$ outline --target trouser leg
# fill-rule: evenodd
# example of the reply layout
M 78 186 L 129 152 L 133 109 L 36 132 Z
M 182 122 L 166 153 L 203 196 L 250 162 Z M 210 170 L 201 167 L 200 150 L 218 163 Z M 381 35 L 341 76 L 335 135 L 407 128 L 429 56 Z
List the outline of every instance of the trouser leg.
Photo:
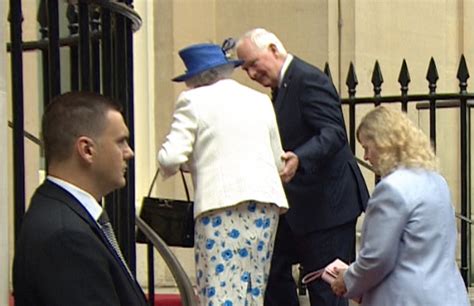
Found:
M 299 306 L 299 302 L 297 292 L 297 287 L 292 274 L 292 265 L 296 262 L 295 245 L 295 241 L 292 232 L 285 219 L 284 216 L 280 216 L 280 220 L 275 240 L 275 245 L 271 264 L 269 277 L 265 294 L 265 306 Z
M 355 242 L 356 220 L 351 222 L 332 228 L 314 232 L 298 238 L 299 249 L 302 255 L 302 263 L 305 274 L 312 271 L 317 270 L 324 267 L 335 259 L 338 258 L 348 263 L 354 260 L 355 246 Z M 320 279 L 312 282 L 307 285 L 310 301 L 312 306 L 348 306 L 347 299 L 340 298 L 333 294 L 329 285 Z

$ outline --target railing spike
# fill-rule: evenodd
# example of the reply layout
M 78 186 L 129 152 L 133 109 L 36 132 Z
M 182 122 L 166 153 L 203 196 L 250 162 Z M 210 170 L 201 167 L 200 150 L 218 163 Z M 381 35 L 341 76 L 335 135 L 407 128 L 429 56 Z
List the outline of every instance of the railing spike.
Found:
M 373 72 L 371 81 L 373 85 L 374 92 L 376 96 L 380 95 L 381 90 L 381 86 L 384 80 L 383 81 L 383 77 L 378 60 L 376 60 Z
M 470 76 L 468 71 L 467 64 L 463 53 L 461 56 L 461 57 L 457 73 L 457 77 L 460 83 L 461 90 L 466 90 L 467 86 L 467 80 L 468 80 Z
M 332 77 L 330 69 L 328 62 L 326 62 L 324 68 L 324 73 L 328 76 L 331 81 L 332 81 Z
M 100 23 L 100 10 L 97 8 L 90 8 L 90 21 L 92 30 L 95 31 L 99 29 Z
M 76 8 L 76 6 L 71 4 L 68 4 L 66 14 L 69 24 L 74 24 L 78 23 L 78 14 Z
M 411 80 L 407 64 L 405 59 L 403 59 L 403 60 L 400 72 L 399 74 L 398 81 L 402 88 L 402 92 L 404 88 L 408 89 L 408 85 L 411 81 Z
M 346 85 L 348 86 L 349 90 L 349 92 L 354 91 L 355 93 L 355 89 L 358 84 L 358 82 L 354 66 L 351 60 L 348 73 L 346 80 Z
M 40 0 L 37 13 L 37 21 L 39 24 L 41 28 L 40 32 L 41 31 L 44 29 L 47 29 L 48 25 L 47 18 L 47 13 L 46 0 Z
M 431 88 L 431 85 L 436 84 L 439 77 L 434 59 L 435 58 L 431 57 L 427 74 L 426 78 L 429 82 Z
M 411 81 L 411 80 L 406 60 L 404 59 L 403 58 L 401 69 L 399 74 L 398 81 L 401 86 L 400 88 L 401 92 L 401 97 L 402 97 L 401 101 L 402 107 L 402 111 L 407 112 L 408 108 L 408 104 L 407 95 L 409 88 L 408 86 Z

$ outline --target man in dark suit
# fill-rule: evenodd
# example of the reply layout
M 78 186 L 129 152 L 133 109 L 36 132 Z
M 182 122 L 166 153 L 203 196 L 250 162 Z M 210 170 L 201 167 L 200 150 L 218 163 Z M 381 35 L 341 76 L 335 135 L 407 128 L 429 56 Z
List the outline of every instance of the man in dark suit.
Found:
M 16 306 L 82 306 L 87 305 L 146 306 L 146 300 L 142 290 L 130 272 L 119 250 L 104 231 L 106 224 L 99 223 L 103 212 L 100 202 L 105 195 L 127 184 L 124 175 L 127 168 L 127 162 L 134 154 L 128 143 L 129 132 L 120 112 L 120 108 L 109 99 L 95 93 L 73 92 L 58 96 L 47 106 L 42 121 L 42 131 L 47 168 L 47 178 L 34 194 L 27 212 L 24 217 L 17 243 L 13 266 L 13 287 Z
M 289 202 L 290 208 L 288 212 L 280 217 L 271 269 L 266 293 L 265 306 L 294 306 L 299 304 L 296 291 L 296 285 L 292 276 L 292 264 L 301 262 L 305 273 L 322 268 L 338 257 L 347 262 L 353 261 L 355 254 L 355 234 L 357 218 L 365 208 L 368 198 L 368 192 L 362 175 L 348 144 L 339 96 L 330 79 L 320 70 L 298 58 L 287 53 L 281 41 L 272 33 L 264 29 L 255 29 L 246 33 L 237 43 L 236 48 L 238 57 L 245 62 L 242 66 L 252 80 L 272 89 L 274 106 L 280 131 L 286 164 L 285 168 L 281 175 Z M 330 286 L 320 279 L 308 284 L 308 288 L 311 305 L 323 306 L 328 305 L 347 305 L 347 300 L 339 298 L 332 294 Z

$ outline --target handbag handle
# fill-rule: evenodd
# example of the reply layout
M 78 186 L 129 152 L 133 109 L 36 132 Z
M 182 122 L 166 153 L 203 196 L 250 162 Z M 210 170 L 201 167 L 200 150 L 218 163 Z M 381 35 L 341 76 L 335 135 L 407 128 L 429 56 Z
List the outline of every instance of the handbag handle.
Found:
M 182 170 L 180 168 L 180 172 L 184 187 L 187 199 L 187 201 L 190 201 L 190 197 L 189 192 L 184 174 Z M 152 180 L 152 182 L 149 188 L 148 194 L 147 197 L 150 197 L 155 183 L 159 173 L 160 168 L 157 168 L 157 170 Z

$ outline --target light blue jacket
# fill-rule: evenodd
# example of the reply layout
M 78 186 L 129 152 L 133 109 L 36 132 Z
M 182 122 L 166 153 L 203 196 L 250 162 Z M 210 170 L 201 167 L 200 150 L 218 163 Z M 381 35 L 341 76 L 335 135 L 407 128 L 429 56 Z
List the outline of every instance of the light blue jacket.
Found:
M 356 260 L 345 273 L 344 280 L 348 291 L 345 295 L 350 298 L 362 296 L 362 305 L 370 306 L 430 306 L 434 305 L 453 306 L 469 305 L 467 292 L 455 260 L 457 232 L 454 211 L 448 186 L 444 178 L 435 172 L 418 169 L 402 169 L 397 170 L 383 178 L 376 187 L 369 201 L 363 226 L 361 249 Z

